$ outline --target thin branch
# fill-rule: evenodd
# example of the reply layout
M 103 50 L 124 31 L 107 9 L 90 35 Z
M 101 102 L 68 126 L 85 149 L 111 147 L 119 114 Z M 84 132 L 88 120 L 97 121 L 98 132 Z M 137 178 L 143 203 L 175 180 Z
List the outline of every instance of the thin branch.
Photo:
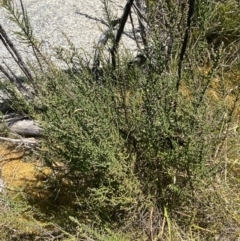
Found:
M 16 139 L 10 138 L 0 137 L 0 140 L 14 143 L 20 143 L 33 145 L 37 145 L 38 143 L 36 139 L 34 138 L 24 138 Z
M 135 42 L 139 50 L 141 49 L 141 48 L 137 39 L 137 37 L 135 33 L 135 29 L 133 21 L 132 15 L 130 12 L 130 15 L 129 15 L 132 27 L 133 34 Z
M 119 28 L 117 32 L 116 38 L 115 38 L 113 46 L 110 51 L 111 53 L 112 59 L 112 63 L 114 70 L 116 67 L 116 60 L 115 55 L 117 51 L 121 37 L 123 33 L 124 29 L 126 23 L 132 7 L 134 0 L 128 0 L 125 6 L 123 14 L 121 18 L 120 24 Z
M 142 21 L 143 18 L 146 21 L 142 13 L 141 14 L 142 6 L 142 0 L 136 0 L 136 6 L 133 2 L 133 6 L 136 13 L 138 17 L 138 19 L 140 30 L 141 37 L 145 48 L 147 48 L 148 45 L 146 36 L 146 32 L 145 27 Z
M 182 73 L 182 65 L 183 61 L 187 46 L 188 40 L 189 38 L 191 25 L 192 19 L 194 12 L 195 0 L 189 0 L 189 5 L 187 21 L 187 26 L 185 32 L 185 34 L 181 50 L 178 66 L 178 78 L 176 86 L 177 93 L 179 90 L 180 84 Z
M 9 74 L 5 68 L 1 65 L 0 66 L 0 72 L 1 72 L 9 79 L 11 83 L 15 83 L 15 79 L 10 75 Z
M 20 55 L 12 42 L 9 38 L 7 34 L 3 28 L 1 24 L 0 25 L 0 39 L 3 43 L 15 61 L 24 73 L 28 79 L 32 81 L 33 83 L 33 78 L 30 72 L 26 66 L 26 65 Z
M 109 38 L 110 32 L 112 30 L 108 30 L 101 34 L 101 35 L 98 41 L 98 43 L 95 52 L 94 57 L 94 61 L 92 70 L 93 78 L 95 82 L 99 83 L 100 79 L 100 52 L 103 46 L 105 46 Z

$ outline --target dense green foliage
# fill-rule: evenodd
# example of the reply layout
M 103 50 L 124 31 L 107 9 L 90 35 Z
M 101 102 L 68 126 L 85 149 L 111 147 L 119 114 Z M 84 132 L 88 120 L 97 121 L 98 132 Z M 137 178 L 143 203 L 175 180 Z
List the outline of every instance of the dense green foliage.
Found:
M 216 1 L 197 2 L 196 9 L 192 24 L 192 34 L 189 40 L 179 79 L 179 55 L 186 26 L 187 4 L 179 8 L 175 1 L 167 1 L 166 5 L 151 1 L 151 3 L 164 8 L 169 17 L 166 29 L 159 29 L 160 21 L 157 10 L 148 15 L 152 26 L 148 38 L 151 43 L 150 50 L 146 50 L 147 60 L 141 67 L 128 65 L 129 57 L 119 53 L 117 66 L 115 70 L 109 62 L 102 58 L 101 82 L 95 82 L 90 69 L 70 44 L 69 50 L 59 49 L 57 53 L 58 58 L 70 67 L 66 70 L 62 70 L 42 58 L 44 71 L 44 75 L 36 74 L 32 86 L 38 97 L 30 102 L 21 99 L 21 107 L 18 99 L 13 106 L 39 120 L 44 128 L 44 136 L 41 153 L 46 165 L 52 168 L 56 174 L 55 192 L 67 179 L 71 184 L 67 194 L 77 196 L 78 207 L 75 211 L 75 218 L 70 217 L 71 221 L 77 225 L 78 229 L 74 231 L 68 226 L 62 228 L 79 238 L 87 240 L 87 236 L 97 240 L 167 240 L 212 240 L 218 235 L 222 235 L 224 224 L 214 223 L 207 210 L 213 199 L 219 209 L 216 196 L 210 192 L 204 193 L 223 169 L 225 164 L 222 157 L 227 154 L 226 144 L 231 149 L 235 147 L 238 136 L 232 139 L 236 110 L 239 94 L 238 86 L 229 93 L 228 86 L 220 75 L 225 63 L 234 66 L 238 64 L 239 53 L 232 48 L 234 58 L 229 59 L 229 45 L 237 45 L 239 30 L 235 17 L 239 8 L 232 10 L 231 6 L 238 6 L 236 2 L 230 1 L 226 4 Z M 87 225 L 94 225 L 105 232 L 109 228 L 129 234 L 126 238 L 120 234 L 115 237 L 113 232 L 109 230 L 107 236 L 91 230 Z M 214 38 L 230 36 L 225 44 L 214 45 L 207 40 L 210 35 Z M 236 225 L 240 222 L 238 209 L 236 216 L 238 221 L 229 221 L 234 229 L 232 237 L 237 237 L 239 230 Z M 159 37 L 163 33 L 171 37 L 172 41 L 167 51 L 163 49 L 166 40 Z M 216 91 L 214 88 L 216 77 L 221 79 Z M 230 96 L 234 104 L 229 105 L 225 100 Z M 217 101 L 213 98 L 212 92 L 217 91 Z M 82 219 L 82 212 L 88 216 L 88 220 Z M 178 235 L 177 231 L 185 233 L 190 236 Z M 34 46 L 34 40 L 27 38 Z M 77 61 L 78 69 L 73 67 Z M 176 232 L 170 229 L 175 226 Z M 207 232 L 211 228 L 215 231 Z

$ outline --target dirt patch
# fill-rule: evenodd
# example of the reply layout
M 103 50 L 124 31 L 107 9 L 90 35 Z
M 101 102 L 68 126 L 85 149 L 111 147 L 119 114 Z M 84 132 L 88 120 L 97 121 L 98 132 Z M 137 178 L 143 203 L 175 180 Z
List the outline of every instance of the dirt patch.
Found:
M 9 190 L 20 189 L 24 189 L 24 187 L 29 185 L 29 184 L 33 185 L 37 185 L 40 177 L 40 173 L 46 173 L 51 171 L 46 168 L 41 168 L 41 163 L 37 160 L 32 160 L 29 162 L 24 161 L 24 151 L 20 149 L 16 149 L 16 148 L 5 143 L 0 143 L 0 163 L 1 177 L 4 183 L 5 187 Z

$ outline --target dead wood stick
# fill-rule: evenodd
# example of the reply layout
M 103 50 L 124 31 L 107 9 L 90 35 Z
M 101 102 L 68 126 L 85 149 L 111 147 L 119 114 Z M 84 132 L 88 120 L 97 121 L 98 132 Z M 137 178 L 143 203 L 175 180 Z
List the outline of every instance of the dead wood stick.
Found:
M 123 14 L 120 21 L 119 28 L 117 32 L 116 37 L 114 41 L 113 46 L 110 51 L 111 52 L 112 60 L 112 65 L 115 70 L 116 66 L 116 57 L 115 57 L 119 44 L 121 37 L 123 33 L 124 29 L 126 23 L 132 7 L 134 0 L 128 0 L 125 6 Z
M 16 139 L 10 138 L 0 137 L 0 140 L 14 143 L 20 143 L 34 145 L 38 144 L 37 140 L 34 138 L 24 138 Z

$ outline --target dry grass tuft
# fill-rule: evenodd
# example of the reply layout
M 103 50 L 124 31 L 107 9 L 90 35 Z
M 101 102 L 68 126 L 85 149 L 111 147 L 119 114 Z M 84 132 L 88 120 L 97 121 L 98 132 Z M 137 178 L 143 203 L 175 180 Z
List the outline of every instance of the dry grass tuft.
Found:
M 21 189 L 29 183 L 39 182 L 38 181 L 38 176 L 37 176 L 40 171 L 45 173 L 49 173 L 51 171 L 46 169 L 42 170 L 41 171 L 40 165 L 41 165 L 39 161 L 37 160 L 31 160 L 31 162 L 27 162 L 23 160 L 24 156 L 24 151 L 20 149 L 17 149 L 7 144 L 1 144 L 0 155 L 0 168 L 2 172 L 2 178 L 6 184 L 7 188 L 12 190 L 17 188 L 21 188 Z
M 4 143 L 0 143 L 0 168 L 2 175 L 1 177 L 5 185 L 0 202 L 0 225 L 1 229 L 0 240 L 6 240 L 5 238 L 9 236 L 13 240 L 34 240 L 44 235 L 46 240 L 55 235 L 59 235 L 61 232 L 52 221 L 58 223 L 59 219 L 63 224 L 68 218 L 65 212 L 62 212 L 63 206 L 67 209 L 70 209 L 69 205 L 73 203 L 73 197 L 66 195 L 67 183 L 64 189 L 61 185 L 61 188 L 53 187 L 54 182 L 51 183 L 51 179 L 52 173 L 49 168 L 43 168 L 39 160 L 31 160 L 31 162 L 24 161 L 24 151 L 15 148 Z M 15 232 L 11 232 L 14 228 Z M 62 207 L 57 206 L 61 204 Z

